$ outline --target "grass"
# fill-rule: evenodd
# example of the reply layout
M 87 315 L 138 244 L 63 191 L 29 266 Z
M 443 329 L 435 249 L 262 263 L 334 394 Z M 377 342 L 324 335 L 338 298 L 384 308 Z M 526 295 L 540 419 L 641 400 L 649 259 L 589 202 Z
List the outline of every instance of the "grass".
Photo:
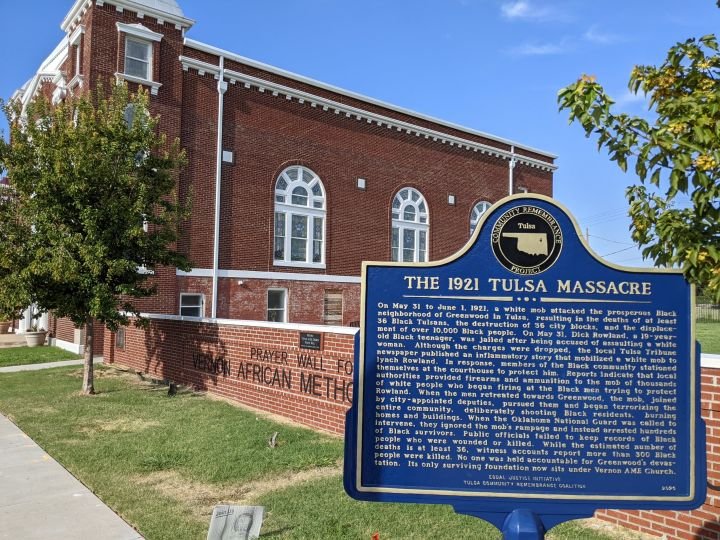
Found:
M 700 341 L 703 353 L 720 354 L 720 323 L 706 322 L 698 322 L 696 325 L 696 333 L 698 341 Z
M 44 346 L 40 347 L 16 347 L 0 348 L 0 367 L 14 366 L 78 359 L 82 358 L 81 356 L 64 350 L 57 347 Z
M 206 538 L 211 512 L 215 504 L 261 504 L 267 508 L 262 538 L 299 539 L 311 538 L 367 539 L 377 530 L 383 540 L 402 538 L 458 538 L 499 539 L 498 531 L 479 519 L 457 515 L 447 506 L 364 503 L 352 500 L 342 491 L 340 461 L 343 442 L 336 438 L 275 422 L 229 404 L 186 391 L 168 398 L 166 387 L 140 381 L 136 375 L 108 368 L 96 369 L 96 397 L 80 396 L 81 370 L 74 368 L 58 368 L 36 372 L 0 374 L 0 410 L 149 540 Z M 598 540 L 629 537 L 627 531 L 611 536 L 570 523 L 559 528 L 553 539 Z M 269 448 L 268 439 L 278 431 L 277 447 Z

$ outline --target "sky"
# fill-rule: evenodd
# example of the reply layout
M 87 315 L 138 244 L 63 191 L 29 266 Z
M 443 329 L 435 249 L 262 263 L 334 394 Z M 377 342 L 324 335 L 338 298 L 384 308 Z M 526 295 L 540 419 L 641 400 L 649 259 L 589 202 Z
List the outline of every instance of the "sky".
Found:
M 178 0 L 186 16 L 197 21 L 187 34 L 192 39 L 375 99 L 552 153 L 558 156 L 554 182 L 554 197 L 572 212 L 597 253 L 612 262 L 627 266 L 648 266 L 630 239 L 625 188 L 638 180 L 630 173 L 622 173 L 592 139 L 586 139 L 580 125 L 568 125 L 567 113 L 558 111 L 557 91 L 585 74 L 594 75 L 617 102 L 618 111 L 641 115 L 648 111 L 644 98 L 628 92 L 627 81 L 634 64 L 661 64 L 669 47 L 679 41 L 715 32 L 720 28 L 720 12 L 714 0 L 602 0 L 332 0 Z M 73 0 L 0 0 L 3 19 L 0 53 L 0 97 L 6 99 L 29 79 L 63 37 L 60 25 Z M 0 121 L 0 131 L 7 135 L 6 125 Z

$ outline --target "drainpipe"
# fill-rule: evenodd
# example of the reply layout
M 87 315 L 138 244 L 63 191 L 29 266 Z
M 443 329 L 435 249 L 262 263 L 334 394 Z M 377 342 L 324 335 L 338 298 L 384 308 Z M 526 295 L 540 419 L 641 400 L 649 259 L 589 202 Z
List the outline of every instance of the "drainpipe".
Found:
M 509 161 L 509 195 L 513 195 L 514 191 L 514 177 L 513 177 L 515 165 L 516 165 L 515 153 L 514 144 L 511 148 L 511 158 Z
M 217 315 L 218 285 L 219 249 L 220 223 L 221 195 L 222 159 L 224 95 L 227 90 L 228 85 L 224 78 L 224 56 L 220 56 L 220 60 L 219 79 L 217 87 L 219 96 L 218 99 L 218 118 L 217 141 L 215 200 L 214 231 L 213 258 L 212 285 L 212 301 L 211 318 L 215 319 Z

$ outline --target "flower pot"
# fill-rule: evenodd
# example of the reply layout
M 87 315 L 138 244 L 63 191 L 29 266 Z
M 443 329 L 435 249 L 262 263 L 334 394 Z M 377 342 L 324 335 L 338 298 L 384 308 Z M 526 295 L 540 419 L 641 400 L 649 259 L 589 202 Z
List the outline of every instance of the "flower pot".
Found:
M 28 348 L 29 347 L 34 347 L 44 345 L 46 339 L 47 331 L 28 331 L 24 334 Z
M 9 321 L 0 321 L 0 334 L 7 334 L 12 323 Z

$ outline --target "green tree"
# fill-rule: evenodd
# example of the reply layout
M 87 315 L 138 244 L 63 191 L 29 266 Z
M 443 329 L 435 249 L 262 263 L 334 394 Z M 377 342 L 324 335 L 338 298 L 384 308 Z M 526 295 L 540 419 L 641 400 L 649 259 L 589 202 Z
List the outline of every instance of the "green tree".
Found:
M 125 85 L 115 85 L 107 97 L 101 87 L 94 93 L 72 98 L 55 106 L 40 97 L 23 111 L 13 102 L 3 105 L 10 127 L 10 143 L 0 140 L 0 170 L 7 169 L 11 185 L 0 220 L 0 271 L 5 267 L 16 294 L 26 292 L 42 311 L 52 311 L 56 317 L 68 317 L 77 326 L 86 328 L 83 393 L 94 394 L 92 357 L 94 320 L 113 330 L 129 323 L 129 316 L 139 316 L 132 299 L 150 296 L 155 291 L 148 274 L 158 265 L 169 265 L 188 270 L 188 260 L 174 249 L 179 223 L 185 214 L 185 207 L 176 197 L 177 173 L 185 160 L 177 141 L 170 143 L 158 131 L 158 122 L 149 113 L 146 93 L 130 96 Z M 146 323 L 138 317 L 136 323 Z
M 569 111 L 570 122 L 580 122 L 587 136 L 597 136 L 598 149 L 603 148 L 624 172 L 631 163 L 640 182 L 627 188 L 632 237 L 642 248 L 642 254 L 660 266 L 679 266 L 689 281 L 703 287 L 719 302 L 720 297 L 720 58 L 716 36 L 709 35 L 675 44 L 668 52 L 664 62 L 658 66 L 635 66 L 630 77 L 629 88 L 632 93 L 644 92 L 649 104 L 648 118 L 614 113 L 613 102 L 593 77 L 584 76 L 573 84 L 558 91 L 559 109 Z

